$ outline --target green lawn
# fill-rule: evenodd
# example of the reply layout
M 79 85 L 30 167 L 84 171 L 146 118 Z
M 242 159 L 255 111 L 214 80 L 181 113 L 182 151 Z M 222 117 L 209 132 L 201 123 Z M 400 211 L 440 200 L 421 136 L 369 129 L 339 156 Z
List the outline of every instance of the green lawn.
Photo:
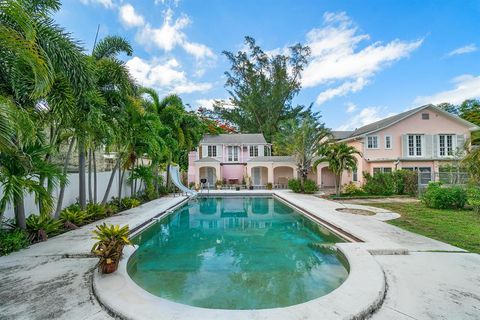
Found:
M 401 214 L 401 218 L 389 221 L 388 223 L 413 232 L 435 239 L 448 243 L 475 253 L 480 253 L 480 214 L 475 213 L 471 210 L 447 210 L 431 209 L 420 203 L 370 203 L 366 205 L 384 208 Z

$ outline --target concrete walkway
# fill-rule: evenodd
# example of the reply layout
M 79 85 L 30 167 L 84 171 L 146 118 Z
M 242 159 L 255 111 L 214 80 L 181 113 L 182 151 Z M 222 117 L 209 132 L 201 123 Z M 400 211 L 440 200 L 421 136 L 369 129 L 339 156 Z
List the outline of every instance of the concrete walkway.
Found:
M 93 244 L 92 235 L 92 230 L 103 221 L 98 221 L 79 229 L 62 234 L 47 241 L 33 245 L 28 248 L 0 258 L 0 319 L 53 319 L 86 320 L 113 319 L 100 305 L 92 293 L 92 274 L 98 259 L 90 257 L 90 251 Z M 185 199 L 185 197 L 165 197 L 126 211 L 104 220 L 107 223 L 123 225 L 128 224 L 132 229 Z
M 365 241 L 357 244 L 370 252 L 385 273 L 388 287 L 385 299 L 379 310 L 372 315 L 372 319 L 480 319 L 480 255 L 465 252 L 459 248 L 397 228 L 381 221 L 394 217 L 390 212 L 376 208 L 369 208 L 376 211 L 376 216 L 364 216 L 335 211 L 339 208 L 356 205 L 341 204 L 312 196 L 294 194 L 287 191 L 273 191 L 280 197 L 357 237 Z M 96 261 L 88 255 L 92 246 L 91 231 L 97 222 L 4 257 L 0 257 L 0 319 L 112 319 L 92 294 L 92 274 Z M 166 197 L 124 212 L 116 216 L 106 219 L 106 223 L 127 224 L 134 228 L 184 199 L 183 197 Z

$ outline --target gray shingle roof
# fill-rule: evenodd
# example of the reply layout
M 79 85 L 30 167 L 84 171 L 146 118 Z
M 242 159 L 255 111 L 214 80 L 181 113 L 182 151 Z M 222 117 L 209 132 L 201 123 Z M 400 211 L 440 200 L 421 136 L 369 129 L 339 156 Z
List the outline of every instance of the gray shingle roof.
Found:
M 204 135 L 200 143 L 203 144 L 223 144 L 221 143 L 228 144 L 239 144 L 243 143 L 248 144 L 265 144 L 266 142 L 265 138 L 264 138 L 263 134 L 220 134 L 218 135 Z
M 220 161 L 211 157 L 205 157 L 198 160 L 193 161 L 195 162 L 220 162 Z
M 425 105 L 420 107 L 419 107 L 400 113 L 383 119 L 364 126 L 354 130 L 350 137 L 353 137 L 365 134 L 372 131 L 387 127 L 402 119 L 414 114 L 421 110 L 426 108 L 431 105 Z
M 344 139 L 350 136 L 354 131 L 331 131 L 332 135 L 334 140 L 339 140 Z
M 261 157 L 256 157 L 249 160 L 246 162 L 295 162 L 294 157 L 290 156 L 259 156 Z

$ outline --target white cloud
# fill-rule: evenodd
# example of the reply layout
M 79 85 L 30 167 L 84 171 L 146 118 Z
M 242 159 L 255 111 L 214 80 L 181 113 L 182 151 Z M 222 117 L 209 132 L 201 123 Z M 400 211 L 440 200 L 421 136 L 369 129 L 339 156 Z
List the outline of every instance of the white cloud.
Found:
M 180 63 L 175 59 L 161 62 L 157 61 L 146 61 L 138 57 L 134 57 L 125 63 L 132 75 L 141 85 L 155 88 L 162 92 L 175 93 L 181 94 L 181 93 L 204 92 L 212 88 L 212 84 L 203 82 L 199 83 L 193 82 L 187 79 L 185 72 L 180 69 L 181 67 Z
M 344 96 L 349 93 L 356 92 L 362 89 L 366 85 L 368 84 L 368 81 L 363 78 L 359 78 L 353 81 L 347 81 L 336 87 L 328 89 L 322 92 L 317 96 L 316 103 L 320 105 L 329 100 L 337 96 Z
M 381 108 L 377 107 L 365 107 L 358 113 L 350 118 L 349 118 L 348 122 L 338 127 L 337 130 L 352 130 L 382 119 L 381 112 Z
M 475 44 L 472 43 L 459 48 L 453 50 L 446 55 L 450 57 L 452 56 L 459 55 L 460 55 L 477 51 L 478 49 Z
M 140 15 L 136 13 L 135 8 L 130 4 L 126 4 L 121 6 L 119 12 L 121 23 L 128 27 L 140 26 L 144 25 L 145 22 L 143 16 Z
M 347 113 L 351 113 L 355 111 L 357 108 L 357 107 L 354 103 L 350 102 L 345 105 L 347 105 L 347 109 L 346 111 Z
M 194 102 L 199 106 L 197 107 L 202 107 L 210 110 L 214 110 L 213 109 L 214 104 L 218 102 L 221 107 L 230 109 L 236 107 L 230 103 L 230 100 L 226 99 L 199 99 Z
M 360 49 L 357 48 L 363 41 L 371 39 L 369 35 L 360 33 L 358 28 L 354 23 L 344 12 L 338 13 L 324 13 L 324 24 L 322 28 L 313 29 L 307 33 L 307 44 L 311 49 L 311 60 L 302 74 L 302 87 L 331 86 L 336 83 L 335 88 L 329 88 L 318 96 L 317 105 L 337 96 L 345 95 L 362 89 L 375 74 L 392 63 L 406 57 L 414 50 L 421 46 L 423 39 L 412 41 L 403 41 L 396 39 L 388 43 L 376 42 Z
M 187 15 L 183 15 L 175 20 L 173 17 L 174 12 L 170 8 L 164 11 L 164 16 L 162 25 L 157 28 L 148 23 L 138 32 L 136 39 L 139 43 L 148 47 L 153 45 L 167 52 L 171 51 L 177 47 L 182 47 L 185 51 L 199 60 L 207 58 L 214 58 L 216 57 L 212 50 L 203 44 L 189 41 L 184 29 L 192 22 Z
M 81 3 L 85 5 L 98 4 L 102 5 L 103 6 L 108 9 L 110 9 L 114 7 L 114 2 L 113 4 L 112 0 L 80 0 Z
M 433 94 L 429 96 L 420 96 L 415 99 L 414 102 L 417 105 L 432 104 L 437 104 L 447 102 L 454 104 L 459 104 L 468 99 L 476 98 L 480 98 L 480 76 L 475 76 L 466 74 L 457 77 L 452 80 L 454 87 L 453 89 L 443 91 Z

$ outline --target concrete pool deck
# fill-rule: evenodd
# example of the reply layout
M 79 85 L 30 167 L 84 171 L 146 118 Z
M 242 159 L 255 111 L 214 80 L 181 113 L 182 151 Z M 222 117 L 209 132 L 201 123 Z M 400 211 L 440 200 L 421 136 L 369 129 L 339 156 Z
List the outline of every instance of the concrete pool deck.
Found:
M 231 191 L 232 194 L 246 193 L 251 194 L 273 193 L 301 208 L 315 214 L 320 218 L 363 240 L 363 242 L 354 244 L 364 251 L 368 251 L 385 275 L 388 288 L 382 305 L 371 317 L 375 319 L 480 319 L 480 255 L 471 253 L 441 242 L 408 232 L 380 221 L 394 217 L 387 211 L 376 208 L 376 215 L 368 216 L 339 212 L 334 209 L 352 205 L 345 205 L 312 196 L 295 194 L 288 191 L 277 191 L 255 190 L 251 191 Z M 96 259 L 90 257 L 89 253 L 92 244 L 91 231 L 99 222 L 92 224 L 56 237 L 0 259 L 0 319 L 113 319 L 101 305 L 92 292 L 92 280 Z M 161 212 L 185 199 L 184 197 L 164 197 L 106 219 L 106 223 L 128 224 L 133 228 L 152 218 Z M 301 319 L 301 314 L 291 314 L 290 319 Z M 322 311 L 318 310 L 318 317 L 329 319 Z M 211 194 L 226 192 L 210 191 Z M 347 318 L 340 313 L 338 318 Z

